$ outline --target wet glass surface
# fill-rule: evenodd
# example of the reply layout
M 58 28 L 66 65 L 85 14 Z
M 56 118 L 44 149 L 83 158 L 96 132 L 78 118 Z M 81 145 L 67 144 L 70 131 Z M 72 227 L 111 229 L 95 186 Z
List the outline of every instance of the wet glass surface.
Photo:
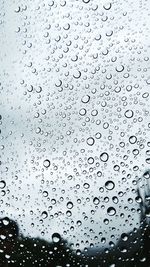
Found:
M 149 223 L 150 213 L 150 101 L 149 93 L 150 89 L 150 2 L 146 0 L 139 0 L 135 1 L 125 0 L 100 1 L 96 0 L 0 0 L 0 7 L 0 142 L 1 154 L 0 165 L 1 169 L 0 188 L 0 267 L 13 266 L 70 267 L 74 266 L 91 267 L 134 267 L 150 267 L 150 227 Z

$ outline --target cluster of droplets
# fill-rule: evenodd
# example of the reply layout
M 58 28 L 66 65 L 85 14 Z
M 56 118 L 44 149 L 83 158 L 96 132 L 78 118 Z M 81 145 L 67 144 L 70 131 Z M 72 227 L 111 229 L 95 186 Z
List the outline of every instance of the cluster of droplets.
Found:
M 54 243 L 60 242 L 60 234 L 73 243 L 73 248 L 80 254 L 79 250 L 88 245 L 92 249 L 98 247 L 114 247 L 120 236 L 124 242 L 128 239 L 127 235 L 121 234 L 124 228 L 138 227 L 139 209 L 141 199 L 136 197 L 136 186 L 141 182 L 141 191 L 143 185 L 149 178 L 149 172 L 141 173 L 148 168 L 150 163 L 149 118 L 149 94 L 150 78 L 148 74 L 149 66 L 149 48 L 147 44 L 149 33 L 146 21 L 149 15 L 147 9 L 148 1 L 138 1 L 139 6 L 133 2 L 114 1 L 109 2 L 96 0 L 42 1 L 19 1 L 14 0 L 10 6 L 12 17 L 8 18 L 4 11 L 4 1 L 0 4 L 2 12 L 0 21 L 2 37 L 0 43 L 5 47 L 1 57 L 2 65 L 0 72 L 0 89 L 5 99 L 1 101 L 1 109 L 3 121 L 1 133 L 2 168 L 2 177 L 0 181 L 2 215 L 6 210 L 7 215 L 17 214 L 21 226 L 29 233 L 31 225 L 33 234 L 38 232 L 43 237 L 51 236 Z M 10 34 L 12 42 L 8 39 Z M 29 222 L 25 219 L 30 217 Z M 112 230 L 115 237 L 112 237 Z M 2 31 L 6 32 L 6 37 Z

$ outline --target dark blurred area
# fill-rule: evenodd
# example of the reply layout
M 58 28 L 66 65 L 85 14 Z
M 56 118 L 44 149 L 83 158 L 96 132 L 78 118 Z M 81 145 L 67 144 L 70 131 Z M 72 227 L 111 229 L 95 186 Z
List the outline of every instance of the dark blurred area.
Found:
M 48 242 L 42 239 L 38 238 L 25 237 L 19 233 L 19 227 L 17 222 L 7 217 L 1 218 L 0 221 L 0 267 L 12 266 L 17 267 L 21 266 L 28 267 L 34 266 L 37 267 L 74 267 L 72 266 L 81 267 L 150 267 L 150 225 L 149 221 L 150 215 L 150 198 L 146 190 L 144 197 L 141 196 L 139 188 L 137 190 L 137 199 L 139 200 L 140 222 L 140 228 L 135 228 L 130 232 L 122 233 L 116 245 L 109 244 L 109 247 L 100 247 L 92 249 L 87 247 L 82 251 L 78 249 L 72 249 L 74 244 L 69 244 L 68 241 L 62 238 L 59 233 L 53 233 L 51 238 L 53 242 Z M 150 188 L 147 189 L 150 193 Z
M 95 252 L 95 254 L 93 250 L 93 255 L 88 256 L 88 248 L 86 252 L 84 252 L 79 250 L 73 251 L 67 241 L 61 238 L 61 237 L 58 233 L 54 233 L 52 237 L 53 242 L 49 243 L 39 238 L 33 238 L 25 237 L 20 235 L 18 226 L 16 222 L 6 217 L 1 219 L 0 220 L 0 267 L 13 266 L 17 267 L 22 266 L 31 267 L 29 266 L 48 267 L 70 267 L 74 266 L 97 267 L 101 266 L 108 267 L 117 267 L 121 266 L 128 267 L 150 267 L 150 228 L 146 221 L 146 218 L 143 213 L 141 216 L 141 226 L 139 229 L 135 229 L 131 232 L 126 234 L 124 233 L 120 238 L 117 245 L 112 248 L 106 248 L 102 251 L 101 249 Z

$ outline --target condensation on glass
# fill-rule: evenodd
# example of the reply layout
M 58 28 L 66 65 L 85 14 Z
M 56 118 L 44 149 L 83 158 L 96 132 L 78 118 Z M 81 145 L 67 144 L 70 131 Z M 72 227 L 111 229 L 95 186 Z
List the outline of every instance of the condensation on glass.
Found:
M 0 137 L 1 143 L 0 212 L 0 266 L 4 267 L 8 266 L 69 267 L 75 266 L 94 267 L 133 267 L 150 266 L 150 228 L 149 224 L 150 212 L 150 101 L 149 93 L 150 89 L 150 2 L 146 0 L 114 0 L 110 1 L 85 0 L 0 0 L 0 118 L 1 130 Z

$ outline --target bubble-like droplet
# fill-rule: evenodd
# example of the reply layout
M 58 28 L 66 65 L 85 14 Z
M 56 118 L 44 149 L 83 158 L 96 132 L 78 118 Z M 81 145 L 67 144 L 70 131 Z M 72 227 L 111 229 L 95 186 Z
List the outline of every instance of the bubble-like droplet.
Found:
M 131 110 L 127 110 L 127 112 L 126 110 L 124 114 L 126 118 L 132 118 L 134 114 L 135 113 Z
M 106 10 L 112 9 L 111 8 L 112 4 L 111 3 L 107 3 L 102 7 Z
M 147 84 L 150 85 L 150 79 L 149 77 L 146 81 Z
M 148 171 L 150 170 L 146 171 L 143 175 L 144 178 L 146 179 L 150 179 L 150 171 Z
M 106 33 L 107 38 L 108 37 L 112 36 L 113 32 L 112 30 L 108 30 Z
M 86 190 L 87 189 L 91 186 L 87 183 L 84 183 L 83 186 Z
M 142 97 L 145 98 L 149 97 L 149 93 L 147 92 L 146 92 L 142 94 Z
M 54 233 L 52 236 L 52 241 L 55 243 L 59 243 L 61 241 L 61 237 L 59 233 Z
M 58 80 L 55 84 L 56 87 L 60 87 L 62 85 L 62 81 L 60 80 Z
M 129 137 L 129 141 L 131 144 L 135 144 L 137 141 L 137 137 L 135 136 L 131 136 Z
M 75 79 L 79 79 L 81 76 L 81 72 L 77 70 L 75 71 L 77 72 L 74 72 L 73 76 Z
M 89 137 L 87 140 L 87 144 L 90 146 L 92 146 L 95 142 L 94 138 L 93 137 Z
M 95 37 L 95 40 L 98 41 L 101 39 L 101 35 L 99 34 L 98 33 Z
M 89 164 L 93 164 L 94 162 L 94 158 L 93 157 L 89 157 L 87 161 L 88 161 Z
M 85 3 L 89 3 L 91 1 L 89 0 L 82 0 L 84 4 Z
M 103 162 L 107 162 L 109 158 L 109 157 L 108 153 L 104 152 L 100 155 L 100 160 Z
M 108 190 L 113 190 L 115 187 L 115 185 L 113 181 L 109 180 L 105 183 L 105 188 Z
M 112 207 L 109 207 L 107 210 L 107 214 L 110 216 L 114 216 L 116 213 L 116 209 Z
M 68 180 L 72 180 L 73 178 L 72 174 L 71 176 L 70 174 L 67 178 Z
M 105 220 L 103 221 L 105 225 L 108 225 L 109 224 L 109 220 L 106 218 L 107 219 L 103 219 Z
M 146 217 L 149 218 L 150 218 L 150 209 L 148 207 L 145 212 Z
M 100 132 L 97 132 L 95 135 L 95 137 L 96 139 L 100 139 L 101 137 L 102 136 Z
M 79 114 L 82 116 L 84 116 L 86 113 L 87 112 L 86 109 L 82 108 L 81 110 L 80 108 Z
M 95 197 L 93 200 L 93 203 L 96 205 L 98 205 L 100 202 L 99 198 Z
M 128 239 L 128 235 L 125 233 L 124 232 L 121 236 L 121 238 L 123 241 L 127 241 Z
M 118 66 L 116 68 L 117 73 L 118 72 L 122 72 L 124 70 L 124 66 L 122 65 Z
M 5 226 L 10 224 L 10 220 L 8 218 L 4 218 L 3 220 L 2 218 L 2 221 Z
M 0 183 L 0 189 L 1 189 L 5 188 L 6 184 L 7 183 L 3 180 L 1 180 Z
M 114 91 L 117 93 L 121 92 L 121 87 L 119 86 L 117 86 Z
M 113 196 L 112 199 L 112 200 L 116 205 L 119 201 L 117 196 Z
M 73 208 L 73 204 L 70 200 L 67 204 L 67 208 L 70 209 L 72 209 Z
M 135 199 L 136 202 L 140 204 L 141 202 L 142 204 L 142 198 L 140 196 L 136 196 Z
M 21 9 L 19 5 L 15 10 L 16 13 L 19 13 Z
M 94 110 L 91 111 L 91 115 L 93 116 L 97 116 L 98 112 L 95 108 Z
M 45 168 L 49 168 L 51 163 L 50 162 L 47 158 L 45 161 L 44 159 L 43 165 Z
M 46 197 L 48 196 L 48 192 L 47 191 L 43 191 L 43 196 Z
M 90 100 L 90 96 L 88 95 L 84 95 L 81 100 L 83 103 L 88 103 Z
M 45 211 L 43 211 L 42 214 L 42 218 L 45 219 L 48 217 L 48 213 Z

